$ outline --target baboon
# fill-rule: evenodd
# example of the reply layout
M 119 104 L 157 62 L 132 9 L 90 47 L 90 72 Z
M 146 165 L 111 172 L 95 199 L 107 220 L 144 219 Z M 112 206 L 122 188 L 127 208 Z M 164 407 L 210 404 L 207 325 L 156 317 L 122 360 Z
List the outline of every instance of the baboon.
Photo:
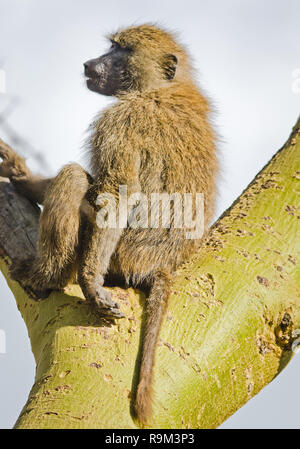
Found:
M 78 274 L 78 281 L 87 300 L 95 305 L 100 314 L 112 319 L 124 317 L 118 306 L 103 287 L 108 276 L 125 281 L 127 285 L 140 286 L 149 291 L 146 301 L 146 320 L 139 378 L 134 404 L 135 415 L 143 426 L 148 422 L 152 412 L 152 383 L 155 349 L 161 324 L 167 305 L 171 278 L 178 266 L 183 263 L 200 244 L 200 239 L 187 239 L 184 227 L 125 227 L 106 228 L 97 226 L 94 214 L 104 206 L 95 204 L 99 193 L 111 193 L 118 205 L 120 185 L 127 185 L 128 194 L 142 192 L 149 197 L 153 193 L 204 193 L 205 230 L 210 222 L 214 210 L 218 164 L 215 133 L 210 123 L 211 105 L 197 86 L 187 52 L 171 33 L 155 26 L 146 24 L 121 30 L 110 36 L 111 47 L 107 53 L 83 64 L 89 90 L 102 94 L 116 97 L 117 101 L 102 112 L 93 124 L 88 149 L 90 160 L 90 174 L 76 164 L 66 165 L 53 180 L 33 176 L 23 160 L 2 142 L 0 154 L 3 160 L 0 170 L 0 175 L 9 177 L 19 191 L 33 201 L 44 205 L 40 220 L 38 251 L 35 258 L 11 269 L 12 277 L 39 292 L 62 288 Z

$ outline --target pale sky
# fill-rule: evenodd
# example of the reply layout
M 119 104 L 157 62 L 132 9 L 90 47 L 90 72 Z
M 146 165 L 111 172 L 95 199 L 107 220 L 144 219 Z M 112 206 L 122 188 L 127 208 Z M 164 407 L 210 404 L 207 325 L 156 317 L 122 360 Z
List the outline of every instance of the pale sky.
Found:
M 52 175 L 63 165 L 74 160 L 82 163 L 82 148 L 86 129 L 94 114 L 107 104 L 109 100 L 86 90 L 81 69 L 83 62 L 100 54 L 107 48 L 103 35 L 112 30 L 135 23 L 155 22 L 177 31 L 193 56 L 195 66 L 199 73 L 199 83 L 208 93 L 217 109 L 216 126 L 222 137 L 220 148 L 222 171 L 217 216 L 229 206 L 286 140 L 300 112 L 300 2 L 296 0 L 138 0 L 103 2 L 96 0 L 0 0 L 0 113 L 14 98 L 18 104 L 8 119 L 8 123 L 37 150 L 42 153 L 48 164 L 43 171 Z M 25 326 L 18 311 L 12 294 L 0 274 L 1 309 L 0 318 L 0 334 L 6 334 L 6 353 L 2 354 L 0 345 L 0 428 L 11 428 L 25 403 L 34 378 L 34 363 Z M 300 355 L 296 355 L 284 372 L 233 416 L 223 424 L 221 428 L 300 428 L 298 404 L 300 397 L 298 382 L 300 367 Z M 9 137 L 0 126 L 0 136 L 9 141 Z M 38 168 L 36 161 L 29 158 L 28 163 L 33 168 Z M 6 93 L 1 93 L 4 89 L 3 73 L 5 73 Z

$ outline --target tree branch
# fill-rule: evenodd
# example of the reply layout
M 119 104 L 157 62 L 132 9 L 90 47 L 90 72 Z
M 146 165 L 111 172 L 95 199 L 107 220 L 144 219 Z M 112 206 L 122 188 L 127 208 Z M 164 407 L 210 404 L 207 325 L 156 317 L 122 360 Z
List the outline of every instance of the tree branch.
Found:
M 219 425 L 271 381 L 285 366 L 292 356 L 291 346 L 300 327 L 300 123 L 299 119 L 288 142 L 272 159 L 243 193 L 212 227 L 201 248 L 179 271 L 174 281 L 167 315 L 162 328 L 156 358 L 154 392 L 154 414 L 151 426 L 157 428 L 211 428 Z M 18 283 L 10 280 L 7 265 L 34 252 L 38 225 L 39 209 L 17 194 L 7 181 L 0 184 L 0 267 L 16 299 L 18 307 L 27 326 L 32 348 L 37 365 L 36 378 L 28 400 L 16 424 L 16 428 L 136 428 L 130 413 L 130 401 L 136 387 L 140 340 L 142 339 L 144 294 L 136 290 L 117 288 L 111 289 L 113 295 L 120 303 L 126 318 L 114 324 L 98 318 L 84 299 L 78 285 L 67 286 L 64 293 L 53 292 L 48 299 L 36 302 L 30 298 Z

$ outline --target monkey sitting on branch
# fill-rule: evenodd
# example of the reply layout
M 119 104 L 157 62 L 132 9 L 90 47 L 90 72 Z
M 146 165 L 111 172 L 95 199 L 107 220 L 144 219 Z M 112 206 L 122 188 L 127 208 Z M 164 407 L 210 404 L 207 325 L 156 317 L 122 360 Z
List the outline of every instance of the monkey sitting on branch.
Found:
M 125 186 L 129 195 L 141 192 L 149 198 L 152 194 L 204 194 L 204 229 L 208 227 L 214 211 L 218 165 L 214 132 L 209 121 L 210 105 L 194 82 L 193 73 L 187 53 L 172 34 L 152 25 L 143 25 L 122 30 L 110 36 L 111 47 L 107 53 L 84 64 L 87 86 L 92 91 L 117 98 L 117 102 L 103 111 L 92 125 L 92 133 L 89 144 L 90 174 L 77 164 L 66 165 L 53 179 L 46 179 L 32 174 L 21 157 L 3 142 L 0 146 L 0 155 L 3 161 L 0 167 L 0 175 L 8 177 L 18 190 L 33 202 L 44 204 L 40 219 L 37 256 L 32 260 L 27 260 L 11 269 L 11 276 L 25 287 L 30 287 L 41 297 L 53 289 L 62 289 L 76 277 L 86 298 L 95 306 L 101 315 L 112 319 L 124 317 L 118 305 L 103 287 L 108 277 L 124 281 L 128 285 L 144 287 L 149 293 L 146 302 L 146 321 L 139 378 L 134 405 L 136 417 L 144 426 L 151 416 L 152 378 L 155 350 L 161 324 L 167 305 L 171 275 L 200 245 L 201 238 L 187 238 L 185 225 L 181 228 L 174 225 L 174 206 L 171 213 L 173 226 L 167 227 L 160 223 L 154 227 L 131 227 L 118 224 L 113 227 L 100 226 L 95 218 L 97 210 L 105 209 L 105 201 L 96 199 L 103 194 L 112 196 L 117 206 L 120 202 L 119 187 Z M 190 219 L 195 215 L 189 210 Z

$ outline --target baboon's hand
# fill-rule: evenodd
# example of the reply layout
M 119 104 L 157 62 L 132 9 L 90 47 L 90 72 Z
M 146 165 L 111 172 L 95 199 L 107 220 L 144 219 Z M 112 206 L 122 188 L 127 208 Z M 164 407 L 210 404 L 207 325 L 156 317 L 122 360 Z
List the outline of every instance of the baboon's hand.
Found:
M 102 286 L 98 286 L 96 290 L 96 294 L 94 298 L 95 304 L 100 314 L 106 317 L 111 318 L 124 318 L 124 314 L 119 310 L 119 304 L 111 299 L 109 292 L 105 290 Z
M 9 177 L 9 175 L 11 171 L 11 162 L 14 151 L 1 139 L 0 140 L 0 158 L 2 159 L 2 163 L 0 163 L 0 176 L 5 177 Z
M 20 156 L 8 145 L 0 138 L 0 158 L 3 160 L 0 164 L 0 176 L 9 178 L 18 177 L 22 177 L 26 176 L 27 172 L 27 168 L 24 159 Z

